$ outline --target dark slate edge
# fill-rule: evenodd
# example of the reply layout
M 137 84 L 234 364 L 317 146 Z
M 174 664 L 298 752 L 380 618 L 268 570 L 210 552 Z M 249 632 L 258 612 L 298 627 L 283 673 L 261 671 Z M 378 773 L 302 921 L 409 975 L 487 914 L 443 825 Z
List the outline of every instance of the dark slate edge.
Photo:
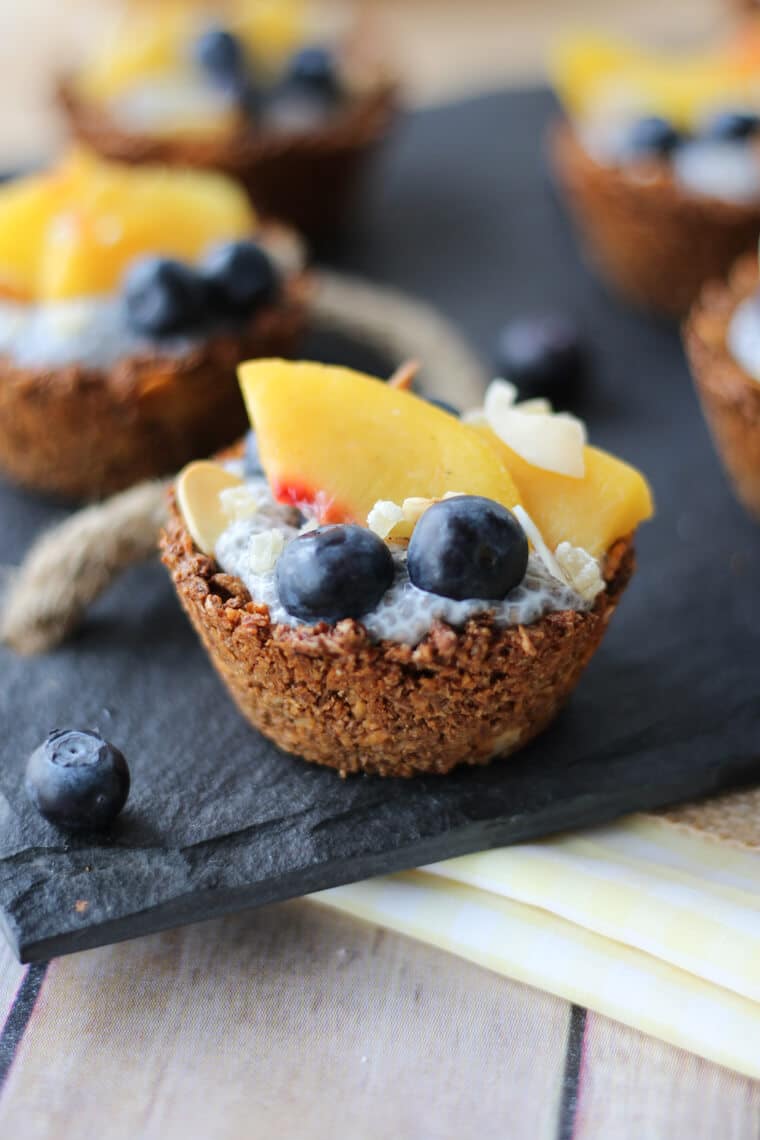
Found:
M 587 1010 L 576 1005 L 572 1005 L 569 1020 L 565 1064 L 562 1086 L 562 1093 L 558 1116 L 557 1140 L 573 1140 L 580 1087 L 580 1080 L 583 1057 L 583 1048 L 587 1018 Z
M 479 821 L 417 841 L 396 849 L 358 852 L 346 864 L 346 857 L 294 869 L 288 873 L 234 887 L 221 884 L 202 891 L 192 890 L 146 909 L 103 922 L 95 922 L 42 939 L 29 938 L 8 913 L 4 930 L 15 954 L 22 963 L 43 962 L 49 959 L 151 934 L 177 926 L 218 918 L 240 909 L 251 909 L 378 876 L 392 874 L 472 853 L 539 839 L 551 834 L 604 824 L 631 812 L 664 808 L 691 798 L 757 783 L 757 760 L 751 758 L 728 773 L 717 773 L 711 792 L 704 792 L 704 772 L 697 772 L 694 779 L 645 786 L 634 796 L 626 786 L 602 805 L 594 795 L 583 794 L 574 802 L 560 800 L 529 816 Z M 215 848 L 223 851 L 223 843 Z
M 47 971 L 47 965 L 32 964 L 23 979 L 20 985 L 3 1028 L 0 1034 L 0 1091 L 3 1088 L 34 1011 Z

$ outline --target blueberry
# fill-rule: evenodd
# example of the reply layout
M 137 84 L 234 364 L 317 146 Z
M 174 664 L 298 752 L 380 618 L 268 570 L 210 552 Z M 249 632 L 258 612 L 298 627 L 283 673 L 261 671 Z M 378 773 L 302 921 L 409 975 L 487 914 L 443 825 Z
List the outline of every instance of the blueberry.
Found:
M 264 472 L 260 458 L 256 433 L 252 430 L 249 430 L 245 438 L 244 455 L 243 459 L 244 465 L 244 474 L 246 478 L 251 478 L 263 476 Z
M 303 48 L 290 59 L 285 76 L 285 85 L 301 89 L 318 96 L 326 96 L 334 101 L 341 95 L 341 85 L 335 60 L 333 55 L 326 47 L 315 45 Z
M 248 65 L 243 44 L 232 32 L 221 26 L 211 26 L 195 41 L 193 54 L 196 62 L 213 82 L 219 86 L 234 91 L 242 91 L 248 87 Z
M 495 362 L 498 374 L 514 384 L 522 397 L 551 396 L 560 402 L 574 391 L 582 381 L 587 371 L 587 357 L 580 331 L 571 318 L 558 314 L 547 314 L 513 320 L 505 325 L 499 335 Z
M 669 156 L 682 140 L 682 136 L 676 127 L 667 120 L 659 116 L 651 115 L 635 121 L 630 128 L 626 142 L 626 150 L 628 158 L 665 157 Z
M 190 267 L 172 259 L 149 257 L 136 261 L 127 272 L 123 288 L 128 323 L 136 333 L 151 336 L 161 336 L 188 331 L 195 324 L 203 319 L 207 298 L 206 290 L 202 277 Z
M 425 400 L 429 403 L 443 411 L 459 419 L 461 414 L 459 410 L 447 401 L 431 396 L 424 396 Z
M 49 821 L 62 829 L 71 831 L 102 830 L 112 823 L 124 807 L 129 793 L 130 777 L 126 760 L 121 752 L 94 731 L 57 730 L 50 733 L 46 741 L 33 752 L 27 764 L 25 786 L 28 797 L 36 809 Z
M 265 250 L 253 241 L 236 241 L 216 247 L 205 260 L 203 274 L 211 303 L 220 315 L 231 316 L 251 315 L 261 306 L 271 302 L 277 295 L 279 284 L 278 273 L 271 258 Z
M 749 112 L 727 110 L 716 113 L 706 120 L 701 129 L 700 133 L 701 137 L 713 141 L 745 141 L 760 131 L 760 116 Z
M 286 546 L 277 563 L 276 582 L 281 603 L 290 614 L 307 621 L 322 619 L 331 622 L 350 617 L 358 617 L 374 609 L 394 579 L 394 566 L 390 551 L 383 541 L 371 531 L 356 525 L 334 525 L 320 528 L 297 537 Z
M 483 497 L 462 495 L 442 500 L 427 509 L 416 524 L 408 549 L 408 570 L 411 582 L 420 589 L 457 600 L 474 599 L 500 600 L 521 583 L 526 573 L 529 552 L 527 536 L 513 514 L 499 503 Z

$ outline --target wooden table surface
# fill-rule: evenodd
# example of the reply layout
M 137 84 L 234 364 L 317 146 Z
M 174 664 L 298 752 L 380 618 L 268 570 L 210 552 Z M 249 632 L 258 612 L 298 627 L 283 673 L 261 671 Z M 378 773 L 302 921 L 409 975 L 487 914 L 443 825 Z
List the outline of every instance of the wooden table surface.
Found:
M 0 942 L 0 1135 L 25 1140 L 123 1140 L 184 1140 L 278 1135 L 309 1140 L 328 1136 L 370 1140 L 389 1137 L 577 1140 L 755 1140 L 760 1130 L 760 1085 L 597 1016 L 409 940 L 300 901 L 28 969 L 17 966 Z M 571 19 L 564 0 L 368 0 L 361 7 L 379 16 L 391 32 L 412 101 L 427 102 L 541 76 L 548 43 L 561 26 L 595 24 L 668 42 L 696 40 L 725 26 L 718 0 L 645 0 L 613 7 L 604 0 L 574 0 Z M 97 33 L 103 0 L 4 0 L 0 7 L 3 99 L 0 103 L 0 164 L 11 165 L 48 154 L 60 136 L 48 99 L 51 72 Z

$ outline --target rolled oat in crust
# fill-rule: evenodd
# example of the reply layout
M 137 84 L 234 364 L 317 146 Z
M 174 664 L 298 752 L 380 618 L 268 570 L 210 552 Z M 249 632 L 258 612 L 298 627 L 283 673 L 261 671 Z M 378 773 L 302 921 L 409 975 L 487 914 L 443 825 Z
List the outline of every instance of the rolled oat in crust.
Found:
M 268 607 L 255 604 L 240 579 L 221 573 L 217 563 L 197 550 L 173 500 L 168 525 L 161 539 L 162 554 L 182 604 L 243 717 L 283 749 L 341 772 L 407 777 L 422 773 L 444 774 L 461 764 L 485 764 L 495 757 L 510 755 L 543 730 L 559 712 L 595 651 L 635 566 L 631 540 L 621 539 L 608 553 L 605 569 L 606 588 L 591 611 L 551 613 L 532 625 L 498 629 L 488 614 L 469 621 L 460 632 L 439 621 L 419 645 L 413 647 L 389 641 L 372 641 L 357 620 L 293 627 L 271 622 Z
M 638 177 L 622 167 L 600 165 L 587 153 L 570 125 L 562 121 L 550 131 L 549 144 L 551 163 L 591 258 L 603 276 L 634 303 L 678 317 L 686 313 L 705 281 L 723 276 L 738 256 L 756 246 L 760 223 L 760 205 L 735 204 L 687 192 L 675 182 L 665 163 L 654 161 L 637 167 Z
M 121 490 L 143 479 L 174 473 L 189 460 L 206 456 L 240 436 L 248 425 L 235 370 L 241 360 L 258 356 L 293 355 L 307 324 L 306 281 L 297 277 L 287 284 L 283 298 L 234 331 L 217 334 L 180 357 L 168 357 L 156 352 L 127 357 L 107 370 L 74 365 L 56 368 L 20 367 L 0 355 L 0 467 L 11 479 L 31 489 L 74 499 L 95 498 Z
M 725 283 L 712 282 L 705 286 L 683 328 L 684 344 L 703 411 L 718 451 L 740 499 L 750 512 L 760 519 L 760 384 L 745 372 L 734 358 L 727 343 L 728 330 L 737 307 L 757 290 L 760 283 L 756 255 L 748 255 L 737 262 Z
M 59 84 L 59 101 L 75 138 L 106 158 L 133 164 L 153 163 L 219 170 L 241 181 L 260 215 L 289 222 L 306 235 L 312 236 L 337 229 L 349 210 L 368 158 L 387 134 L 398 110 L 397 90 L 394 83 L 383 79 L 372 89 L 355 97 L 347 108 L 320 128 L 289 134 L 267 131 L 259 133 L 242 126 L 237 132 L 213 139 L 171 138 L 131 132 L 117 124 L 103 108 L 80 99 L 71 80 Z

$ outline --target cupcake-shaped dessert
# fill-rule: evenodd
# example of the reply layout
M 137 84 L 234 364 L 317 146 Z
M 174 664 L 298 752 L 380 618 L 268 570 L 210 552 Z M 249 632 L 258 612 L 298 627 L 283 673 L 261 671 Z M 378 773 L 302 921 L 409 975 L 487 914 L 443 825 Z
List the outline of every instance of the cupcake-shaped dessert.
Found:
M 305 323 L 300 247 L 295 235 L 279 226 L 260 226 L 243 189 L 221 175 L 147 167 L 136 169 L 76 154 L 48 173 L 21 179 L 0 188 L 0 470 L 28 488 L 75 498 L 102 496 L 148 477 L 174 472 L 193 457 L 208 455 L 236 438 L 247 423 L 236 377 L 236 364 L 252 355 L 293 352 Z
M 243 716 L 283 749 L 340 771 L 395 776 L 447 772 L 459 764 L 483 764 L 516 751 L 548 725 L 565 702 L 598 645 L 634 568 L 633 534 L 653 510 L 648 486 L 637 470 L 586 444 L 583 423 L 539 400 L 515 405 L 515 388 L 501 380 L 491 385 L 483 407 L 464 419 L 374 378 L 334 367 L 272 360 L 242 365 L 241 381 L 255 435 L 223 461 L 193 463 L 181 473 L 161 549 L 182 603 Z
M 568 116 L 550 134 L 553 168 L 591 257 L 605 278 L 635 303 L 674 315 L 684 314 L 706 280 L 724 275 L 732 262 L 755 243 L 760 222 L 760 30 L 751 22 L 733 42 L 699 56 L 646 54 L 606 40 L 589 37 L 567 43 L 557 56 L 556 85 Z
M 724 282 L 713 282 L 705 286 L 684 327 L 685 347 L 704 413 L 720 455 L 740 500 L 760 521 L 760 277 L 756 255 L 747 255 L 738 261 Z
M 61 84 L 61 100 L 74 135 L 104 156 L 133 163 L 158 162 L 217 169 L 242 181 L 262 215 L 288 220 L 308 235 L 330 230 L 344 219 L 368 156 L 385 135 L 395 114 L 395 88 L 358 36 L 327 44 L 313 27 L 300 0 L 231 0 L 213 5 L 171 0 L 161 4 L 132 7 L 109 44 L 98 44 L 96 57 Z

